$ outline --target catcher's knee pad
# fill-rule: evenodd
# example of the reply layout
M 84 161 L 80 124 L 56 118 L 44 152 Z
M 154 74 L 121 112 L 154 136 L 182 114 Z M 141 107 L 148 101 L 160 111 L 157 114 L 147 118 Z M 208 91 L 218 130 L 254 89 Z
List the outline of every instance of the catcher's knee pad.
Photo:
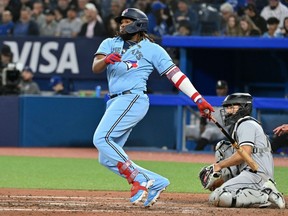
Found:
M 224 189 L 220 187 L 221 188 L 218 188 L 211 193 L 209 197 L 209 203 L 217 207 L 231 207 L 232 205 L 233 196 L 231 192 L 227 191 Z

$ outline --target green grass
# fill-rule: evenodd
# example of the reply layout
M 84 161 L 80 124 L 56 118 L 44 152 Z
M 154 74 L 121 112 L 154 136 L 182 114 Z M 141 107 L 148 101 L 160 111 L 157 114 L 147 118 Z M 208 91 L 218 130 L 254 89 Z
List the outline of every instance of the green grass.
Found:
M 0 188 L 13 188 L 56 189 L 70 189 L 93 190 L 109 190 L 128 191 L 130 188 L 125 179 L 120 178 L 116 175 L 105 168 L 98 163 L 97 159 L 83 159 L 61 158 L 29 157 L 9 156 L 0 156 Z M 166 191 L 171 192 L 210 193 L 202 189 L 198 176 L 199 170 L 206 164 L 194 163 L 166 162 L 136 161 L 137 164 L 160 174 L 168 178 L 171 184 Z M 288 195 L 287 178 L 288 168 L 284 167 L 275 167 L 275 179 L 279 190 L 286 195 Z

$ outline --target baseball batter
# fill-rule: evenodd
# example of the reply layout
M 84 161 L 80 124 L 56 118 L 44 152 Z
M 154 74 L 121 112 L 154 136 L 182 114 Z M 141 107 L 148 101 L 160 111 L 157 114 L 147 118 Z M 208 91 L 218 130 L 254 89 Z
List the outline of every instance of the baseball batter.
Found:
M 144 201 L 144 206 L 148 207 L 154 204 L 162 191 L 170 184 L 168 179 L 158 174 L 143 168 L 131 161 L 123 148 L 126 141 L 134 126 L 146 115 L 149 105 L 149 99 L 146 93 L 146 83 L 150 74 L 155 68 L 161 76 L 166 76 L 177 88 L 183 92 L 195 102 L 203 115 L 209 117 L 210 113 L 214 111 L 212 107 L 197 91 L 189 80 L 172 61 L 166 51 L 161 47 L 152 41 L 147 34 L 148 20 L 147 16 L 140 10 L 133 8 L 124 9 L 120 17 L 115 18 L 116 22 L 120 24 L 119 34 L 113 38 L 108 38 L 103 41 L 96 52 L 92 66 L 92 70 L 96 73 L 104 72 L 106 68 L 110 100 L 108 100 L 106 110 L 94 134 L 93 142 L 99 153 L 99 162 L 113 172 L 127 179 L 128 183 L 132 185 L 130 203 L 137 204 Z
M 285 201 L 283 195 L 277 190 L 274 178 L 274 166 L 270 142 L 259 122 L 250 116 L 252 111 L 252 98 L 250 94 L 246 93 L 235 93 L 227 96 L 222 104 L 224 108 L 222 112 L 223 121 L 226 126 L 231 125 L 232 136 L 236 141 L 252 158 L 259 166 L 258 172 L 253 172 L 249 166 L 244 161 L 241 157 L 233 148 L 231 143 L 223 141 L 219 142 L 216 147 L 216 163 L 200 171 L 200 179 L 205 188 L 213 191 L 210 195 L 209 200 L 214 206 L 229 207 L 246 207 L 254 205 L 261 207 L 266 207 L 272 204 L 280 208 L 285 208 Z M 222 185 L 220 180 L 225 181 Z M 221 186 L 217 185 L 220 181 Z

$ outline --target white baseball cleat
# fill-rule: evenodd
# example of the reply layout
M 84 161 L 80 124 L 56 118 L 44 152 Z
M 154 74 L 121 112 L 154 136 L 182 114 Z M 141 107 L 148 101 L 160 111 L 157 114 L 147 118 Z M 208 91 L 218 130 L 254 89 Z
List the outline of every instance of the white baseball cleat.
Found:
M 285 200 L 282 194 L 277 189 L 275 185 L 275 183 L 270 180 L 266 181 L 263 186 L 264 187 L 263 192 L 267 193 L 269 195 L 268 200 L 272 203 L 276 204 L 280 209 L 284 209 L 285 207 Z
M 148 190 L 154 182 L 154 180 L 149 180 L 147 183 L 146 181 L 139 183 L 141 182 L 135 181 L 132 183 L 133 185 L 131 189 L 131 195 L 130 202 L 135 205 L 136 205 L 142 201 L 146 196 L 148 192 Z

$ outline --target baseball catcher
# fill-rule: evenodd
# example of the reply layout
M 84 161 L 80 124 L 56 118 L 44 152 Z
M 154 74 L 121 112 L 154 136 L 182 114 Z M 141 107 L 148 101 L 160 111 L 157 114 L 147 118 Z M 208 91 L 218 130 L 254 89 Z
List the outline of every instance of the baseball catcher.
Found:
M 215 206 L 224 207 L 248 207 L 252 206 L 265 207 L 274 205 L 281 209 L 285 207 L 285 201 L 283 195 L 277 190 L 274 178 L 274 166 L 270 143 L 268 138 L 264 132 L 262 127 L 258 121 L 250 116 L 252 111 L 252 98 L 250 94 L 246 93 L 234 93 L 226 97 L 222 104 L 223 108 L 221 114 L 225 126 L 231 125 L 231 135 L 237 142 L 253 159 L 259 166 L 258 171 L 254 172 L 245 162 L 241 156 L 236 151 L 230 142 L 224 141 L 217 143 L 215 150 L 215 163 L 211 165 L 202 168 L 199 173 L 199 178 L 204 188 L 213 192 L 209 195 L 209 203 Z

